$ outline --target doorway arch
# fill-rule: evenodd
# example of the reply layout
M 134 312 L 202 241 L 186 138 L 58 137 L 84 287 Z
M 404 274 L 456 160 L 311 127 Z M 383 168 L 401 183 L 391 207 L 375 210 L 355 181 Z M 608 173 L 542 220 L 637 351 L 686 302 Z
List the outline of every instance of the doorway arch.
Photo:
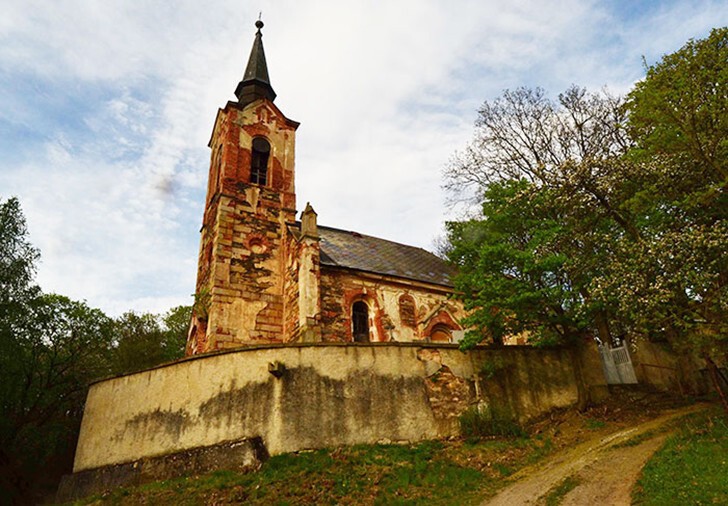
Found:
M 370 342 L 369 329 L 369 309 L 365 301 L 359 300 L 352 305 L 352 330 L 354 342 L 362 342 L 366 343 Z

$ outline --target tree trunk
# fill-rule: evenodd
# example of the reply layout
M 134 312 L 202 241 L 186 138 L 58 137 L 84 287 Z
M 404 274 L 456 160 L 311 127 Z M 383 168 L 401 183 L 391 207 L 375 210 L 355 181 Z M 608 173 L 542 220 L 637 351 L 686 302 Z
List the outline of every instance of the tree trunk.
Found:
M 3 504 L 18 505 L 26 503 L 25 498 L 25 493 L 27 490 L 27 484 L 18 472 L 15 464 L 8 453 L 4 449 L 0 449 L 0 495 Z
M 574 365 L 577 390 L 578 394 L 577 409 L 580 411 L 585 411 L 589 406 L 591 402 L 588 387 L 584 378 L 582 359 L 583 352 L 582 347 L 584 346 L 583 339 L 580 337 L 575 339 L 575 343 L 570 347 L 572 358 L 572 362 Z
M 703 357 L 706 362 L 712 380 L 715 388 L 721 400 L 722 405 L 726 413 L 728 414 L 728 399 L 724 390 L 721 384 L 721 380 L 722 374 L 712 359 L 709 354 L 705 353 Z
M 601 310 L 595 314 L 595 321 L 599 338 L 604 345 L 611 347 L 613 344 L 609 322 L 605 311 Z

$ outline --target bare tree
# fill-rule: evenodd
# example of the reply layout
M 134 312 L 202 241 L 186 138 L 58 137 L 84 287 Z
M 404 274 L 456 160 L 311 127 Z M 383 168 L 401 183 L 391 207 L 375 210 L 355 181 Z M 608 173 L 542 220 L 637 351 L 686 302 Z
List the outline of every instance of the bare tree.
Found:
M 552 187 L 580 186 L 611 167 L 603 163 L 625 153 L 631 144 L 625 130 L 626 112 L 623 98 L 611 96 L 608 92 L 590 93 L 582 88 L 573 86 L 558 96 L 558 103 L 546 97 L 543 89 L 519 88 L 513 91 L 506 90 L 502 96 L 491 102 L 486 101 L 479 110 L 474 139 L 463 151 L 455 155 L 445 170 L 445 187 L 453 203 L 468 199 L 479 201 L 487 184 L 504 179 L 525 179 L 538 186 L 546 184 Z

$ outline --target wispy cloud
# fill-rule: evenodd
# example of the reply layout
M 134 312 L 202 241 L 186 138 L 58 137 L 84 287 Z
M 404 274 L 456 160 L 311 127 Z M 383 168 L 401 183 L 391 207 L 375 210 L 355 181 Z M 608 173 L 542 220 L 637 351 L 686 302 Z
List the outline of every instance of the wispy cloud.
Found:
M 228 100 L 242 74 L 254 32 L 253 22 L 262 6 L 265 48 L 278 104 L 287 116 L 302 122 L 297 139 L 297 183 L 299 207 L 311 200 L 322 222 L 429 248 L 445 216 L 439 176 L 450 155 L 470 139 L 476 106 L 507 88 L 542 85 L 555 94 L 573 83 L 623 92 L 642 75 L 641 56 L 651 61 L 728 20 L 728 9 L 722 1 L 608 2 L 567 0 L 546 4 L 533 0 L 444 2 L 435 0 L 409 0 L 396 2 L 289 0 L 254 2 L 220 1 L 213 8 L 202 2 L 153 3 L 70 0 L 48 2 L 11 0 L 0 18 L 0 195 L 19 195 L 28 218 L 32 241 L 43 250 L 39 278 L 43 288 L 85 300 L 115 315 L 130 308 L 157 311 L 191 301 L 209 153 L 206 147 L 217 108 Z

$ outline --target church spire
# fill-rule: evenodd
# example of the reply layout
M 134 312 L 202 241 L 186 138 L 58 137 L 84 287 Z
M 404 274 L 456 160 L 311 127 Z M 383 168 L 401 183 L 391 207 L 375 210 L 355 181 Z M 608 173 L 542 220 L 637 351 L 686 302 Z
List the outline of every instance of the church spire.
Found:
M 245 105 L 254 101 L 260 98 L 266 98 L 271 101 L 275 100 L 276 95 L 270 83 L 266 61 L 263 47 L 261 30 L 264 24 L 260 19 L 255 24 L 257 30 L 243 79 L 237 86 L 235 93 L 241 105 Z

